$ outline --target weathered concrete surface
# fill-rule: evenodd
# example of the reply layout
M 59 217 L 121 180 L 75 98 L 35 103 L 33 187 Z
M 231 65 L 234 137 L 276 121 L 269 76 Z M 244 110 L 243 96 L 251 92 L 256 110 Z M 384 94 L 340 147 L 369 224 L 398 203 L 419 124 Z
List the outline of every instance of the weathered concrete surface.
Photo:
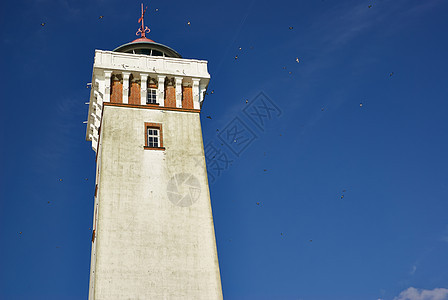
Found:
M 154 110 L 150 109 L 104 106 L 98 157 L 98 219 L 96 231 L 96 245 L 92 248 L 96 259 L 91 275 L 91 292 L 95 300 L 108 299 L 222 299 L 222 294 L 211 206 L 207 178 L 199 113 Z M 192 188 L 193 197 L 197 200 L 191 205 L 186 207 L 176 205 L 168 199 L 167 186 L 174 175 L 181 173 L 190 174 L 197 179 L 198 186 Z M 163 127 L 163 145 L 167 150 L 145 150 L 145 122 L 161 123 Z M 179 194 L 190 192 L 188 187 L 179 185 Z

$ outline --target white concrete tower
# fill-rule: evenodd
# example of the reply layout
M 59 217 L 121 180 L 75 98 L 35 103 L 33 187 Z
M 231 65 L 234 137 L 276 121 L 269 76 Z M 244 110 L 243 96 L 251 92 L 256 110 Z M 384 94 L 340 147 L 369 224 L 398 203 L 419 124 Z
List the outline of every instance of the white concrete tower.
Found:
M 142 19 L 141 38 L 110 51 L 96 50 L 93 71 L 86 140 L 91 141 L 97 158 L 89 297 L 96 300 L 143 299 L 222 299 L 222 293 L 213 222 L 199 115 L 204 93 L 210 78 L 205 60 L 184 59 L 173 49 L 146 38 Z

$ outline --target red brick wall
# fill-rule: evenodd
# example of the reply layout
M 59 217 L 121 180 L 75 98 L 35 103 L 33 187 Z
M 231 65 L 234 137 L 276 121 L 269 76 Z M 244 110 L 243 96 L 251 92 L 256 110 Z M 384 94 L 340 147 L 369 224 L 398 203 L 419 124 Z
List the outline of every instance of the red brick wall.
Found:
M 110 102 L 115 103 L 122 103 L 123 86 L 121 81 L 116 80 L 114 81 L 112 81 L 111 88 L 111 93 Z
M 137 105 L 141 104 L 141 100 L 140 85 L 138 82 L 131 82 L 130 85 L 130 89 L 128 103 L 131 104 L 137 104 Z
M 175 87 L 171 85 L 167 85 L 165 89 L 165 106 L 168 107 L 176 107 L 176 102 Z
M 186 87 L 181 87 L 183 88 L 182 97 L 182 108 L 193 108 L 193 98 L 192 87 L 190 87 L 184 86 Z

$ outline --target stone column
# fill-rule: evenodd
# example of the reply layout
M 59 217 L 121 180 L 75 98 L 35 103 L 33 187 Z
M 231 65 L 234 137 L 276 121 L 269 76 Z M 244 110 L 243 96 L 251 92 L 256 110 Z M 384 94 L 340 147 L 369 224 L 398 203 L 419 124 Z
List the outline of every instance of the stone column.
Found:
M 123 80 L 123 92 L 122 103 L 124 104 L 128 104 L 129 86 L 129 77 L 131 73 L 129 72 L 122 72 Z
M 104 91 L 104 95 L 103 102 L 110 102 L 111 86 L 111 81 L 112 71 L 104 71 L 104 84 L 105 88 Z
M 199 110 L 202 103 L 204 100 L 204 95 L 207 88 L 207 85 L 203 83 L 201 85 L 200 83 L 199 92 L 199 103 L 198 108 Z
M 193 108 L 196 109 L 200 109 L 200 79 L 194 78 L 192 79 L 193 83 L 192 87 L 193 99 Z
M 165 90 L 164 84 L 166 76 L 162 75 L 158 75 L 158 86 L 157 103 L 160 104 L 158 105 L 162 107 L 164 106 Z
M 146 74 L 140 74 L 141 84 L 141 105 L 146 105 L 147 93 L 147 83 L 148 75 Z
M 177 108 L 181 108 L 182 106 L 182 77 L 175 77 L 175 83 L 176 101 L 176 106 Z

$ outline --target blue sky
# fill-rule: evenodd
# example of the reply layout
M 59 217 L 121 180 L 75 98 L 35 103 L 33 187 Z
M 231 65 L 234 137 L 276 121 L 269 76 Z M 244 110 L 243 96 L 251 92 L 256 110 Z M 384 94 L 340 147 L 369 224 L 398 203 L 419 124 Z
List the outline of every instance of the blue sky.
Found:
M 448 121 L 447 2 L 442 0 L 234 1 L 213 2 L 199 0 L 194 2 L 176 1 L 151 1 L 146 23 L 151 29 L 149 38 L 173 48 L 185 57 L 208 60 L 211 79 L 202 114 L 204 144 L 217 143 L 219 133 L 238 116 L 258 136 L 210 185 L 224 299 L 289 299 L 318 300 L 337 299 L 448 300 Z M 0 12 L 2 75 L 1 146 L 0 231 L 0 299 L 86 299 L 88 290 L 95 165 L 95 155 L 84 136 L 89 92 L 85 84 L 91 81 L 94 49 L 111 50 L 134 39 L 141 1 L 95 1 L 39 0 L 2 2 Z M 248 120 L 243 110 L 255 101 L 261 91 L 282 111 L 265 122 L 261 130 Z

